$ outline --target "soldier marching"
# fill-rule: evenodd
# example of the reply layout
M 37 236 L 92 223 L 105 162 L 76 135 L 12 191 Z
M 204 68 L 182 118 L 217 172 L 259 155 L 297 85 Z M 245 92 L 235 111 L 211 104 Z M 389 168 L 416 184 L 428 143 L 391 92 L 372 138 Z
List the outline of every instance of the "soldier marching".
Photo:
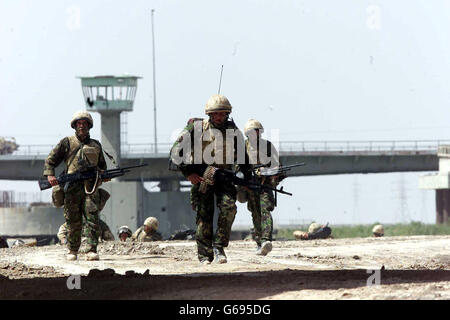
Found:
M 102 181 L 95 179 L 74 182 L 60 187 L 55 174 L 55 169 L 60 163 L 65 162 L 65 173 L 71 173 L 84 170 L 89 166 L 93 166 L 101 170 L 106 170 L 107 166 L 100 141 L 90 138 L 89 131 L 93 126 L 92 116 L 88 112 L 80 111 L 73 115 L 70 125 L 75 131 L 74 135 L 62 139 L 53 149 L 48 156 L 45 162 L 43 175 L 47 177 L 48 181 L 53 187 L 53 196 L 54 204 L 58 206 L 64 206 L 64 213 L 67 229 L 67 242 L 68 252 L 66 256 L 67 260 L 76 260 L 81 243 L 82 229 L 84 216 L 86 227 L 86 234 L 88 247 L 87 252 L 87 260 L 99 260 L 97 249 L 99 235 L 101 231 L 99 224 L 99 209 L 106 202 L 103 198 L 110 196 L 105 190 L 101 194 L 98 188 Z

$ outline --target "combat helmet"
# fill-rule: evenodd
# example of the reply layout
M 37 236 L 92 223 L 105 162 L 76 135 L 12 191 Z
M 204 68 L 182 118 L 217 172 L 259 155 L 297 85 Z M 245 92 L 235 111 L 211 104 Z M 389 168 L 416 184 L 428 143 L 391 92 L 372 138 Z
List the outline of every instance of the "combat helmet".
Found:
M 213 112 L 226 112 L 231 113 L 232 111 L 232 107 L 228 99 L 224 96 L 219 94 L 214 94 L 216 95 L 211 96 L 208 101 L 205 108 L 205 114 L 209 114 Z
M 144 222 L 144 226 L 146 226 L 150 227 L 153 231 L 156 231 L 158 229 L 159 225 L 159 221 L 154 217 L 148 217 Z
M 124 233 L 128 235 L 130 237 L 132 236 L 132 232 L 130 228 L 128 226 L 124 225 L 125 226 L 121 226 L 118 230 L 118 236 L 120 236 L 120 234 Z
M 323 226 L 318 223 L 313 223 L 309 226 L 308 233 L 314 233 L 318 231 L 318 230 L 322 228 L 322 227 Z
M 248 136 L 250 131 L 258 129 L 260 133 L 264 133 L 264 129 L 261 123 L 257 120 L 253 119 L 249 119 L 246 124 L 244 128 L 244 133 L 247 137 Z
M 384 229 L 383 225 L 379 224 L 377 225 L 375 225 L 372 230 L 374 236 L 376 237 L 380 237 L 384 235 Z
M 72 128 L 75 129 L 76 123 L 76 121 L 83 119 L 87 120 L 89 124 L 89 128 L 92 128 L 93 126 L 93 121 L 92 117 L 88 112 L 84 111 L 77 111 L 72 117 L 72 119 L 70 123 Z

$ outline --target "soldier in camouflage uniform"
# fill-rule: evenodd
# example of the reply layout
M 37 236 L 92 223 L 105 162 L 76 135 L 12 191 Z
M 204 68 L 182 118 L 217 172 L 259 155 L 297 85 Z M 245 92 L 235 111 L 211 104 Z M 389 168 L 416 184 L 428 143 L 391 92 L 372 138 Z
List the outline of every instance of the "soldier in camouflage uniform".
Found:
M 272 249 L 273 219 L 271 213 L 275 207 L 274 195 L 271 190 L 260 193 L 251 190 L 240 188 L 239 192 L 247 192 L 247 208 L 252 214 L 252 218 L 254 229 L 254 239 L 257 245 L 257 249 L 256 254 L 266 256 Z M 244 133 L 247 137 L 245 144 L 247 153 L 252 165 L 261 165 L 260 152 L 264 153 L 271 160 L 267 163 L 263 163 L 268 167 L 278 167 L 280 164 L 278 154 L 272 143 L 268 140 L 262 139 L 261 135 L 264 129 L 260 122 L 251 118 L 246 124 L 244 128 Z M 271 187 L 276 187 L 280 181 L 280 177 L 275 176 L 267 177 L 259 175 L 259 169 L 255 169 L 256 179 L 258 183 L 267 185 Z M 260 150 L 261 143 L 266 145 L 266 150 Z
M 374 237 L 383 237 L 384 235 L 384 226 L 380 224 L 373 226 L 372 232 Z
M 332 229 L 328 226 L 328 222 L 326 225 L 322 225 L 318 223 L 314 222 L 315 223 L 311 223 L 308 229 L 308 232 L 300 231 L 302 230 L 297 230 L 293 232 L 294 237 L 299 240 L 311 240 L 322 239 L 331 238 Z
M 98 238 L 103 241 L 113 241 L 116 239 L 115 238 L 108 225 L 101 219 L 99 219 L 99 228 L 100 232 Z M 83 229 L 83 235 L 87 240 L 88 238 L 88 229 L 89 228 L 85 227 Z M 84 225 L 87 226 L 87 224 Z
M 133 235 L 131 236 L 132 241 L 143 242 L 158 241 L 162 240 L 162 236 L 157 230 L 159 226 L 159 221 L 154 217 L 149 217 L 144 221 L 144 225 L 137 229 Z
M 208 119 L 194 118 L 189 120 L 182 133 L 171 149 L 171 158 L 183 156 L 183 163 L 177 163 L 178 167 L 183 175 L 192 183 L 191 194 L 191 205 L 196 214 L 196 222 L 197 226 L 196 235 L 198 258 L 201 263 L 208 264 L 214 260 L 214 255 L 217 263 L 226 263 L 227 259 L 224 248 L 228 246 L 232 226 L 237 210 L 236 203 L 236 189 L 233 184 L 229 183 L 214 184 L 207 176 L 215 168 L 232 169 L 237 159 L 237 146 L 241 144 L 244 155 L 244 140 L 242 134 L 233 121 L 229 117 L 232 107 L 229 101 L 225 96 L 217 94 L 210 97 L 206 105 L 205 112 L 209 117 Z M 216 232 L 213 234 L 214 200 L 215 195 L 219 212 Z M 182 153 L 188 144 L 191 152 Z M 197 157 L 199 148 L 202 156 Z M 207 159 L 210 155 L 213 159 Z
M 99 241 L 113 241 L 116 239 L 115 238 L 107 224 L 103 221 L 104 220 L 99 219 L 99 232 L 100 232 L 98 236 Z M 57 234 L 58 239 L 59 239 L 61 244 L 67 244 L 67 238 L 68 232 L 67 223 L 65 223 L 61 225 Z M 86 221 L 83 218 L 82 238 L 82 242 L 83 242 L 87 241 L 88 235 L 88 224 L 84 222 Z
M 132 233 L 131 229 L 128 226 L 124 225 L 125 226 L 121 226 L 118 231 L 118 236 L 120 241 L 125 242 L 131 241 Z
M 95 179 L 84 181 L 79 181 L 60 187 L 64 189 L 64 215 L 68 229 L 67 245 L 69 251 L 66 257 L 69 260 L 76 260 L 78 251 L 81 244 L 82 222 L 84 216 L 87 226 L 87 242 L 89 246 L 87 256 L 87 260 L 98 260 L 99 258 L 97 251 L 99 228 L 99 207 L 102 203 L 98 187 L 101 182 Z M 99 141 L 90 138 L 89 131 L 93 126 L 93 121 L 91 116 L 88 112 L 80 111 L 74 114 L 70 123 L 72 128 L 75 129 L 75 135 L 63 138 L 50 153 L 45 162 L 44 170 L 43 174 L 54 188 L 59 187 L 55 175 L 55 169 L 63 160 L 66 166 L 65 173 L 73 173 L 79 170 L 84 170 L 89 166 L 94 166 L 101 170 L 107 170 L 107 165 L 103 155 L 102 147 Z

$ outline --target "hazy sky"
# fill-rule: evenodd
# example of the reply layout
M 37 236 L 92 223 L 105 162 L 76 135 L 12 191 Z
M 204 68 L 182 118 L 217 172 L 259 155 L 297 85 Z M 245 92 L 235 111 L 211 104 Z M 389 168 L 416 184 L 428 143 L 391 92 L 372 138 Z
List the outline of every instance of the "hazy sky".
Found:
M 2 0 L 0 4 L 0 136 L 14 136 L 19 144 L 55 144 L 61 138 L 74 132 L 69 125 L 70 117 L 76 110 L 84 108 L 79 75 L 120 74 L 127 73 L 144 77 L 139 82 L 134 111 L 128 114 L 128 143 L 153 143 L 152 55 L 150 10 L 155 8 L 158 142 L 169 142 L 175 131 L 183 126 L 189 117 L 204 117 L 204 106 L 209 96 L 217 92 L 221 64 L 224 68 L 221 93 L 228 97 L 233 106 L 232 116 L 241 129 L 249 118 L 259 119 L 267 130 L 279 128 L 281 141 L 326 140 L 428 140 L 448 139 L 450 126 L 446 117 L 450 98 L 447 86 L 450 81 L 450 46 L 447 39 L 450 26 L 450 1 L 296 1 L 292 0 L 186 1 L 22 1 Z M 276 222 L 316 220 L 333 223 L 400 221 L 402 210 L 409 219 L 434 222 L 434 192 L 418 190 L 418 177 L 424 173 L 347 175 L 290 178 L 284 183 L 286 189 L 295 193 L 294 198 L 280 197 L 279 206 L 274 214 Z M 35 190 L 38 184 L 0 181 L 0 189 Z M 236 223 L 251 221 L 249 214 L 241 205 Z M 99 115 L 94 113 L 93 137 L 99 138 Z

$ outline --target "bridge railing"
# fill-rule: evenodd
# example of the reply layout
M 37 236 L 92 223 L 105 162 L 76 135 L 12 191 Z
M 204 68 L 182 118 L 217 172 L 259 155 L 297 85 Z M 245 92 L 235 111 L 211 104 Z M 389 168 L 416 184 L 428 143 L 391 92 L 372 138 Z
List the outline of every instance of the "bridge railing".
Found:
M 366 152 L 411 151 L 436 151 L 440 145 L 450 145 L 450 140 L 403 140 L 391 141 L 377 140 L 375 141 L 283 141 L 279 144 L 281 152 Z
M 393 141 L 376 140 L 372 141 L 283 141 L 279 143 L 279 150 L 282 152 L 374 152 L 411 151 L 437 151 L 438 147 L 442 145 L 450 145 L 450 140 L 401 140 Z M 167 155 L 173 143 L 158 143 L 155 149 L 155 144 L 149 143 L 139 143 L 134 144 L 121 145 L 121 151 L 123 156 L 137 154 L 162 154 Z M 29 156 L 40 155 L 48 155 L 54 145 L 49 145 L 41 144 L 39 145 L 19 145 L 19 149 L 12 154 L 15 155 L 25 155 Z
M 154 143 L 139 143 L 135 144 L 131 144 L 123 145 L 121 147 L 121 151 L 122 155 L 133 154 L 164 154 L 168 155 L 173 144 L 174 143 L 158 143 L 156 149 Z
M 35 145 L 19 145 L 18 148 L 12 155 L 24 155 L 28 156 L 43 155 L 48 155 L 54 146 L 55 145 L 43 144 L 37 144 Z

